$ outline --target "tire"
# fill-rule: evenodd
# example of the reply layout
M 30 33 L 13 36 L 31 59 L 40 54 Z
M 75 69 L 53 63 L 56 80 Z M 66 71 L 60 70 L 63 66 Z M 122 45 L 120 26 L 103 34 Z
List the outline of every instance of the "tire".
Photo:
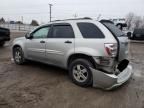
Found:
M 3 47 L 5 43 L 6 42 L 0 42 L 0 47 Z
M 94 67 L 93 66 L 88 60 L 84 59 L 77 59 L 73 61 L 72 61 L 69 66 L 69 75 L 71 79 L 75 84 L 80 86 L 83 87 L 87 87 L 92 85 L 92 73 L 90 69 L 90 67 Z
M 21 65 L 25 63 L 24 54 L 21 47 L 15 47 L 13 50 L 13 54 L 14 62 L 19 65 Z

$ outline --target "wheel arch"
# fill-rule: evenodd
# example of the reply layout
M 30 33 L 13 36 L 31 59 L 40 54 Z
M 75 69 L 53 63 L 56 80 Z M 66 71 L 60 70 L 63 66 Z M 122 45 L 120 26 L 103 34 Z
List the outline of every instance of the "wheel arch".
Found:
M 12 49 L 16 48 L 17 47 L 22 47 L 20 45 L 16 44 L 14 45 L 13 45 Z
M 77 54 L 73 54 L 68 57 L 67 63 L 67 67 L 68 67 L 70 63 L 74 60 L 79 58 L 88 60 L 91 64 L 92 62 L 93 67 L 96 68 L 96 63 L 92 56 L 85 54 L 79 53 L 75 53 Z
M 25 57 L 24 51 L 22 46 L 18 44 L 16 44 L 12 46 L 12 55 L 14 52 L 13 53 L 14 49 L 14 48 L 19 47 L 22 49 L 24 55 Z
M 21 45 L 17 44 L 15 44 L 14 46 L 13 44 L 12 50 L 13 52 L 14 48 L 18 47 L 22 48 L 23 51 L 23 49 Z

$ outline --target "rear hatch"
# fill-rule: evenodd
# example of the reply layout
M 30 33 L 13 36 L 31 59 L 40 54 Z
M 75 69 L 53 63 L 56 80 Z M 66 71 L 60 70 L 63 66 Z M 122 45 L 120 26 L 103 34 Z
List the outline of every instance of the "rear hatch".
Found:
M 118 61 L 123 61 L 121 60 L 127 59 L 128 55 L 128 38 L 126 34 L 124 33 L 118 28 L 113 24 L 108 22 L 102 22 L 109 30 L 114 36 L 118 43 L 118 52 L 117 57 Z

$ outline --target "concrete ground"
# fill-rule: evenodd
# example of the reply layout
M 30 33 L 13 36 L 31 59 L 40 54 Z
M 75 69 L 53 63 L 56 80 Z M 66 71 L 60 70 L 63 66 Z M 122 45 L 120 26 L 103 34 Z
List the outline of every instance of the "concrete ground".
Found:
M 25 33 L 21 32 L 19 33 L 11 33 L 12 40 L 3 47 L 0 48 L 0 108 L 144 108 L 144 51 L 144 44 L 138 42 L 130 43 L 130 53 L 129 57 L 133 66 L 134 75 L 132 79 L 128 83 L 121 87 L 115 90 L 111 91 L 106 91 L 90 87 L 88 88 L 83 88 L 76 85 L 72 83 L 69 79 L 67 71 L 53 66 L 45 65 L 40 63 L 30 62 L 25 65 L 21 66 L 15 64 L 11 62 L 11 47 L 12 41 L 15 38 L 23 35 Z

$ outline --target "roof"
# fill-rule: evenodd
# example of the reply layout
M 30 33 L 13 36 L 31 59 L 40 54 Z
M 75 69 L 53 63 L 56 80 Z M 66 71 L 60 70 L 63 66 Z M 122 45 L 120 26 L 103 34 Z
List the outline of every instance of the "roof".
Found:
M 88 17 L 83 17 L 85 18 L 80 18 L 70 19 L 58 20 L 50 21 L 52 22 L 65 21 L 78 20 L 92 20 L 92 19 Z

